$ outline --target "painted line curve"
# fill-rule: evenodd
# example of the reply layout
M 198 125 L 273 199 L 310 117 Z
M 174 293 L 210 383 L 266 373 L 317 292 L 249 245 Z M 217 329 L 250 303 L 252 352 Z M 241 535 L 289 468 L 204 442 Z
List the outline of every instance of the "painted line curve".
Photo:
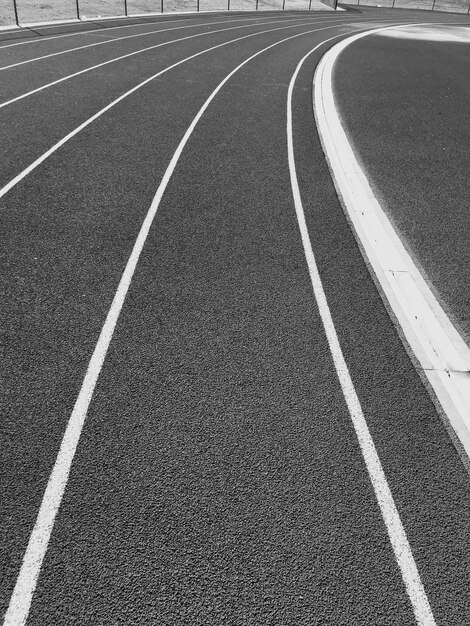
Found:
M 56 35 L 47 36 L 45 37 L 39 36 L 35 38 L 30 38 L 26 41 L 17 42 L 0 46 L 0 51 L 4 49 L 24 45 L 39 43 L 46 41 L 60 39 L 75 36 L 98 33 L 102 33 L 119 29 L 129 28 L 143 26 L 150 26 L 159 24 L 163 24 L 192 21 L 199 16 L 205 12 L 198 12 L 200 13 L 188 14 L 190 17 L 175 20 L 171 19 L 165 19 L 150 21 L 145 21 L 132 24 L 125 24 L 117 26 L 102 27 L 98 29 L 89 29 Z M 269 16 L 269 12 L 265 11 L 261 19 L 269 19 L 269 17 L 278 17 L 278 15 Z M 141 15 L 135 15 L 130 17 L 122 17 L 123 20 L 144 17 Z M 82 22 L 74 21 L 74 23 L 81 24 L 87 24 L 87 21 Z M 253 16 L 252 20 L 261 18 Z M 175 14 L 166 14 L 170 17 Z M 155 14 L 156 17 L 162 14 Z M 18 29 L 12 32 L 17 33 Z
M 252 21 L 258 18 L 241 18 L 239 19 L 233 18 L 228 20 L 206 22 L 181 26 L 176 26 L 172 28 L 165 28 L 157 30 L 153 30 L 121 37 L 114 37 L 104 41 L 95 42 L 72 48 L 32 58 L 8 65 L 0 67 L 0 72 L 39 61 L 93 47 L 101 46 L 140 37 L 186 29 L 222 24 Z M 100 34 L 106 35 L 101 30 Z M 298 20 L 305 19 L 299 17 Z M 88 31 L 86 34 L 90 34 Z
M 298 182 L 295 161 L 292 125 L 292 96 L 297 76 L 307 58 L 321 46 L 316 46 L 301 59 L 294 73 L 289 85 L 287 100 L 287 138 L 289 170 L 295 209 L 301 237 L 315 298 L 326 336 L 334 365 L 348 409 L 367 470 L 406 590 L 413 609 L 416 621 L 419 626 L 435 626 L 435 620 L 425 591 L 398 511 L 367 423 L 342 350 L 318 269 L 308 231 Z
M 35 525 L 31 534 L 16 583 L 4 621 L 3 626 L 25 626 L 42 564 L 66 486 L 71 467 L 91 400 L 121 311 L 141 253 L 161 200 L 186 144 L 198 122 L 214 98 L 234 74 L 253 59 L 270 49 L 292 39 L 327 29 L 321 28 L 302 32 L 280 40 L 258 51 L 246 59 L 235 68 L 221 81 L 202 106 L 183 136 L 167 168 L 142 225 L 120 281 L 88 366 L 81 388 L 64 434 L 58 454 L 45 491 Z M 322 44 L 345 35 L 341 33 L 326 40 Z
M 7 183 L 4 187 L 0 189 L 0 199 L 4 196 L 24 178 L 61 147 L 90 124 L 127 97 L 150 82 L 174 68 L 201 55 L 229 44 L 252 37 L 285 29 L 302 26 L 302 24 L 296 24 L 298 25 L 281 27 L 247 35 L 227 41 L 217 45 L 203 50 L 181 60 L 153 75 L 143 81 L 114 100 L 85 121 L 51 147 L 15 177 Z M 330 26 L 306 32 L 314 32 L 334 28 L 341 24 Z M 308 26 L 309 22 L 303 25 Z
M 350 44 L 362 37 L 386 30 L 382 28 L 349 37 L 335 46 L 323 57 L 316 70 L 313 97 L 318 130 L 334 182 L 355 236 L 359 243 L 367 264 L 371 269 L 386 305 L 401 330 L 405 346 L 418 363 L 418 371 L 440 407 L 440 415 L 465 465 L 470 468 L 470 349 L 450 320 L 432 292 L 379 203 L 346 135 L 334 98 L 332 80 L 334 65 L 340 53 Z
M 0 109 L 4 108 L 8 106 L 49 88 L 76 77 L 118 61 L 164 46 L 214 34 L 239 29 L 248 28 L 260 25 L 261 26 L 269 24 L 282 23 L 286 21 L 282 19 L 277 21 L 262 22 L 259 24 L 247 24 L 220 29 L 212 30 L 207 32 L 199 33 L 157 44 L 113 58 L 98 64 L 83 69 L 24 93 L 0 104 Z M 286 26 L 286 28 L 316 23 L 314 20 L 310 20 L 301 24 L 295 24 L 291 26 Z M 335 20 L 323 20 L 322 23 Z M 340 24 L 348 23 L 347 21 Z M 294 20 L 286 20 L 290 22 Z

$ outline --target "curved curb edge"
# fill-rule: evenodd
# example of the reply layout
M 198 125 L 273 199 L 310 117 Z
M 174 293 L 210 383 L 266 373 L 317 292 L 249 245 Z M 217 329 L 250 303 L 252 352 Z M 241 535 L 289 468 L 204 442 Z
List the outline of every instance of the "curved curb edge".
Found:
M 313 106 L 319 134 L 335 186 L 360 248 L 389 309 L 399 326 L 400 333 L 422 377 L 428 385 L 444 414 L 445 424 L 466 466 L 470 468 L 470 350 L 436 299 L 399 237 L 379 203 L 356 157 L 343 127 L 335 102 L 332 83 L 334 65 L 340 53 L 349 45 L 360 38 L 398 26 L 371 30 L 351 36 L 332 47 L 320 60 L 315 73 L 313 88 Z

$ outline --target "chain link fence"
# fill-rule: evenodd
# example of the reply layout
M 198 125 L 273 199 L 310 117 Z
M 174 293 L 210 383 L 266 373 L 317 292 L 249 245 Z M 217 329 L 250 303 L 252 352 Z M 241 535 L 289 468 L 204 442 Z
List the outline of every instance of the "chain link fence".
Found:
M 466 14 L 470 14 L 470 0 L 340 0 L 342 5 L 368 6 L 390 8 L 413 9 L 448 12 Z
M 326 8 L 325 4 L 334 9 L 338 0 L 279 0 L 0 0 L 0 26 L 37 24 L 58 21 L 96 19 L 114 16 L 135 16 L 160 13 L 210 11 L 279 10 L 306 10 Z
M 58 21 L 96 19 L 114 16 L 134 16 L 161 13 L 207 11 L 282 10 L 308 10 L 326 5 L 335 9 L 337 0 L 275 0 L 0 0 L 0 26 L 23 25 L 44 23 Z M 470 15 L 470 0 L 340 0 L 343 5 L 367 6 L 452 12 Z

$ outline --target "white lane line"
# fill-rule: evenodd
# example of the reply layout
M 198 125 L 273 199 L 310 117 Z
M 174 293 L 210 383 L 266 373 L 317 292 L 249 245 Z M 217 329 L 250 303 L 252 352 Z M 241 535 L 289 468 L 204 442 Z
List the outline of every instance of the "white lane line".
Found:
M 88 366 L 87 371 L 71 415 L 52 471 L 45 491 L 39 512 L 22 563 L 16 584 L 8 607 L 3 626 L 25 626 L 33 595 L 59 507 L 63 496 L 83 426 L 99 375 L 101 370 L 127 293 L 146 239 L 164 193 L 184 148 L 198 122 L 214 98 L 235 73 L 256 57 L 270 49 L 292 39 L 327 29 L 322 28 L 302 32 L 274 43 L 253 54 L 231 71 L 219 84 L 207 99 L 191 123 L 180 142 L 166 170 L 142 225 L 130 256 L 123 273 L 115 295 Z
M 290 82 L 287 99 L 287 128 L 288 160 L 292 190 L 297 218 L 314 293 L 334 364 L 367 469 L 399 568 L 409 597 L 412 604 L 417 623 L 421 626 L 435 626 L 434 618 L 413 557 L 410 546 L 373 441 L 371 436 L 342 351 L 318 270 L 307 228 L 296 172 L 293 142 L 292 121 L 292 97 L 295 81 L 304 61 L 320 46 L 315 46 L 299 63 Z
M 103 27 L 96 29 L 90 29 L 45 37 L 40 36 L 24 41 L 3 45 L 5 46 L 0 46 L 0 51 L 7 48 L 37 43 L 50 40 L 95 33 L 135 27 L 146 26 L 151 27 L 157 25 L 178 22 L 194 21 L 194 18 L 199 15 L 196 13 L 191 17 L 180 19 L 166 19 L 151 21 L 108 27 Z M 242 18 L 248 20 L 258 20 L 279 17 L 279 15 L 270 16 L 268 11 L 261 11 L 258 16 Z M 131 19 L 140 16 L 136 15 L 124 19 Z M 294 19 L 299 19 L 305 16 L 301 16 Z M 169 17 L 175 14 L 168 14 Z M 76 23 L 86 23 L 86 21 Z M 12 32 L 18 32 L 18 29 Z M 287 15 L 285 19 L 289 19 Z
M 360 34 L 347 39 L 327 53 L 318 66 L 314 88 L 314 104 L 319 132 L 333 178 L 356 237 L 359 241 L 395 317 L 401 327 L 408 346 L 419 362 L 421 375 L 429 382 L 444 413 L 444 423 L 466 465 L 470 456 L 470 350 L 438 302 L 386 215 L 369 184 L 366 174 L 360 166 L 342 125 L 333 94 L 332 79 L 333 68 L 338 55 L 351 43 L 364 35 Z M 372 32 L 382 32 L 386 29 L 378 29 Z
M 44 37 L 40 36 L 32 37 L 26 41 L 17 42 L 0 46 L 0 52 L 5 49 L 22 45 L 34 44 L 57 39 L 61 39 L 69 37 L 83 35 L 91 33 L 103 32 L 127 28 L 145 26 L 151 27 L 163 23 L 168 23 L 181 21 L 182 22 L 190 21 L 190 18 L 179 20 L 169 20 L 166 22 L 162 21 L 148 22 L 144 22 L 132 24 L 128 24 L 112 27 L 103 27 L 96 29 L 88 29 L 80 31 L 76 31 L 71 33 L 66 33 L 59 35 L 53 35 Z M 19 32 L 17 30 L 11 32 Z
M 178 66 L 201 55 L 229 44 L 263 34 L 274 32 L 285 29 L 297 27 L 308 26 L 311 22 L 304 23 L 285 26 L 258 32 L 236 38 L 201 51 L 183 59 L 146 79 L 114 100 L 85 121 L 65 136 L 39 157 L 26 168 L 6 184 L 0 191 L 0 199 L 4 196 L 22 180 L 62 146 L 86 127 L 120 102 L 156 78 Z M 318 29 L 320 31 L 346 25 L 352 22 L 337 22 L 335 25 Z
M 112 43 L 116 41 L 123 41 L 129 39 L 146 36 L 163 32 L 171 32 L 175 30 L 187 29 L 212 25 L 212 22 L 206 22 L 201 24 L 193 24 L 181 26 L 182 27 L 176 26 L 173 28 L 165 28 L 157 30 L 153 30 L 121 37 L 110 38 L 109 41 L 94 42 L 73 48 L 60 51 L 36 57 L 8 65 L 0 67 L 0 71 L 2 71 L 46 59 L 80 50 Z M 244 21 L 242 20 L 224 20 L 226 21 L 214 22 L 216 24 L 223 24 L 232 21 Z M 101 30 L 97 33 L 91 33 L 95 36 L 101 35 L 106 36 L 108 35 Z M 84 34 L 90 34 L 90 32 Z
M 249 21 L 253 21 L 253 18 L 243 18 L 237 19 L 233 18 L 228 20 L 207 22 L 167 28 L 139 33 L 121 37 L 115 37 L 105 41 L 100 41 L 52 53 L 0 67 L 0 71 L 7 70 L 38 61 L 81 50 L 113 43 L 139 37 L 143 37 L 164 32 L 171 32 L 177 30 L 187 29 L 230 23 L 236 23 Z M 108 36 L 101 31 L 93 36 Z M 304 18 L 299 17 L 294 19 L 300 20 Z M 273 23 L 271 21 L 263 23 Z
M 286 20 L 281 19 L 276 21 L 263 22 L 256 24 L 248 24 L 222 29 L 218 29 L 192 35 L 160 43 L 119 56 L 106 61 L 73 73 L 13 98 L 0 104 L 0 109 L 22 100 L 51 87 L 66 81 L 94 70 L 127 58 L 165 46 L 200 37 L 208 36 L 218 33 L 237 29 L 250 28 L 269 24 L 284 23 Z M 300 24 L 295 24 L 291 27 L 298 25 L 307 25 L 315 22 L 311 20 Z M 328 23 L 336 20 L 328 19 L 330 20 L 322 20 L 322 23 Z M 294 20 L 287 20 L 290 24 Z

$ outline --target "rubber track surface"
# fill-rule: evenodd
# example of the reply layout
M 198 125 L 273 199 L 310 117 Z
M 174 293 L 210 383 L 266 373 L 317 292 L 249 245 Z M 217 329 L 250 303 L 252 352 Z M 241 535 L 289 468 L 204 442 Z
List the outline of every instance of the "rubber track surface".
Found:
M 166 191 L 137 268 L 93 398 L 31 608 L 28 624 L 257 624 L 408 625 L 415 621 L 339 386 L 315 302 L 295 216 L 287 164 L 286 102 L 288 83 L 301 57 L 323 39 L 389 21 L 423 21 L 423 13 L 367 10 L 334 15 L 331 29 L 285 41 L 240 69 L 218 95 L 196 127 Z M 139 228 L 177 144 L 208 95 L 229 72 L 250 55 L 276 41 L 310 29 L 332 14 L 301 14 L 310 25 L 275 31 L 230 44 L 179 66 L 122 101 L 63 146 L 0 200 L 1 320 L 3 353 L 2 436 L 2 605 L 7 606 L 58 448 L 90 357 Z M 339 205 L 314 125 L 311 96 L 312 72 L 329 44 L 310 57 L 297 79 L 293 104 L 295 157 L 310 236 L 343 350 L 438 624 L 470 624 L 469 478 L 383 306 Z M 130 87 L 176 61 L 208 47 L 248 33 L 278 27 L 254 25 L 248 29 L 212 34 L 137 55 L 65 82 L 1 110 L 2 186 L 64 135 Z M 93 65 L 98 55 L 118 56 L 129 49 L 124 42 L 16 68 L 2 85 L 19 93 L 84 65 Z M 19 47 L 33 58 L 48 47 L 40 39 Z M 62 39 L 70 48 L 91 39 L 85 34 Z M 169 39 L 169 33 L 146 37 L 141 47 Z M 298 13 L 270 15 L 269 19 L 298 19 Z M 12 47 L 0 51 L 2 64 L 15 51 Z

